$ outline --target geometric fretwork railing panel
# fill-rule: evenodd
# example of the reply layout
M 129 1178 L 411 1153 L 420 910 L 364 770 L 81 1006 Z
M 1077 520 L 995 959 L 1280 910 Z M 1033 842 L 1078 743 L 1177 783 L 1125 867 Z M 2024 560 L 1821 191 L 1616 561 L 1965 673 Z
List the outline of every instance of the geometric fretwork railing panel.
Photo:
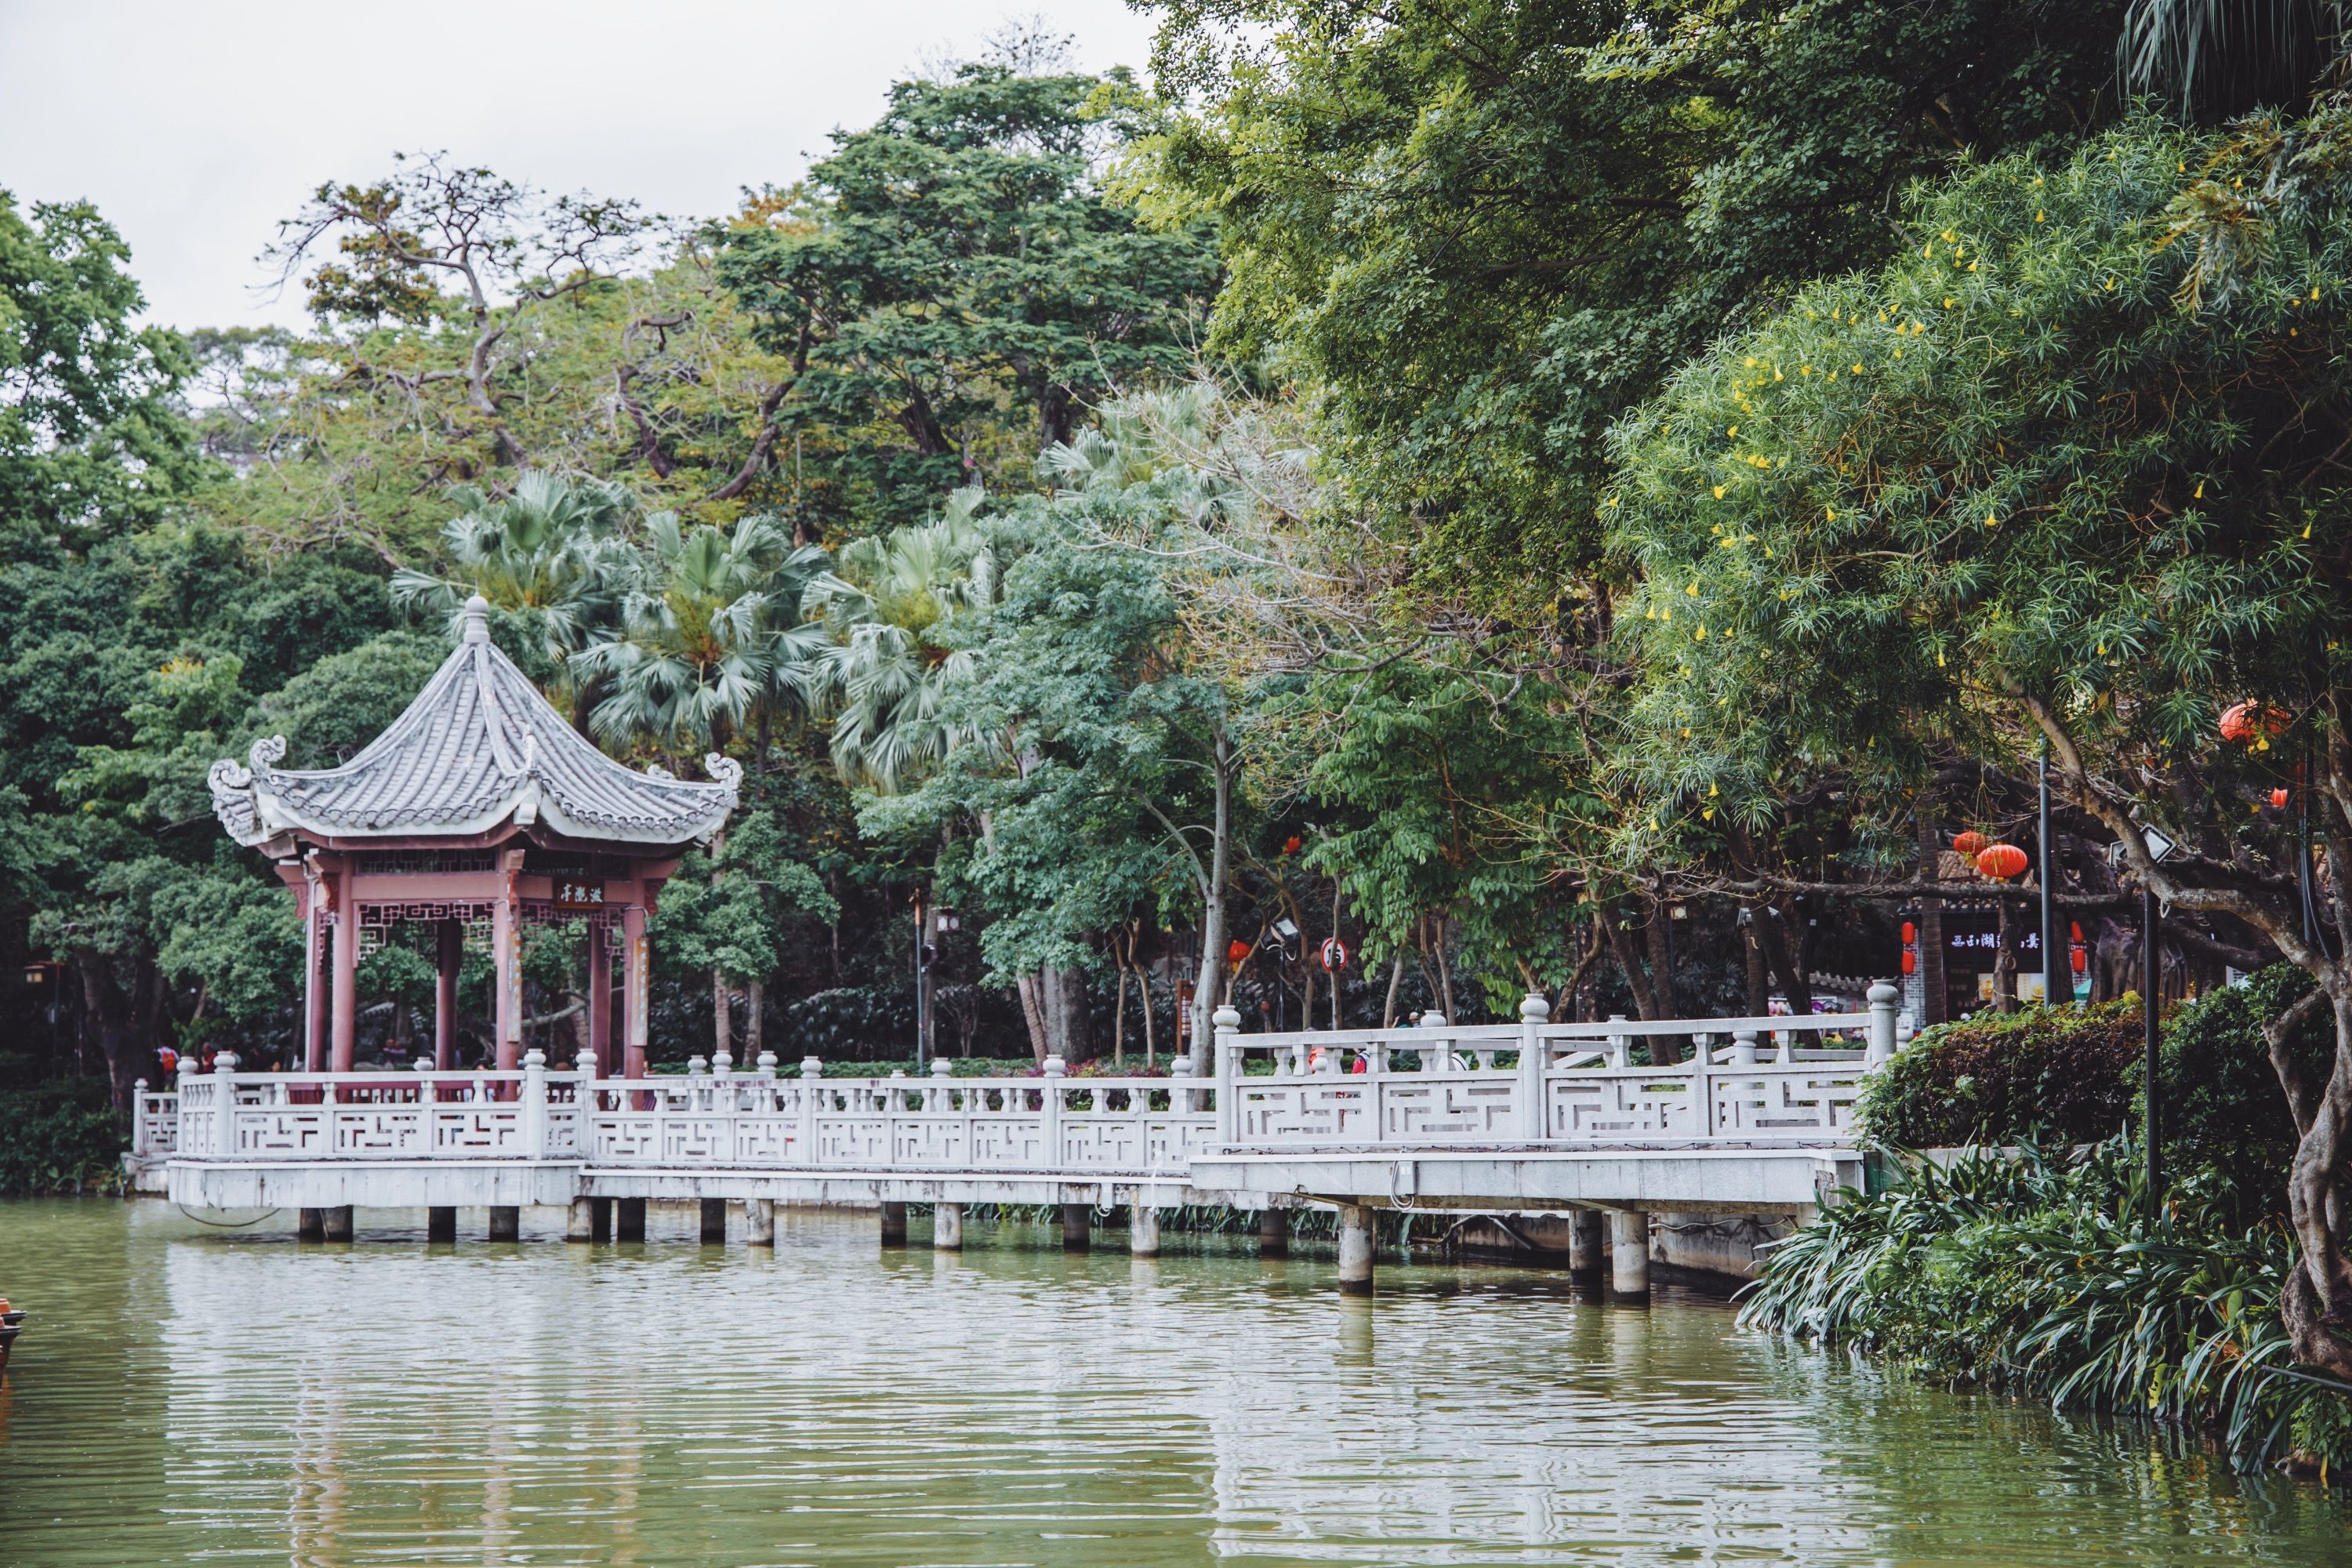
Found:
M 540 1066 L 534 1051 L 521 1071 L 257 1074 L 187 1074 L 174 1093 L 141 1094 L 135 1133 L 142 1152 L 203 1161 L 580 1161 L 602 1167 L 943 1174 L 962 1172 L 1105 1180 L 1181 1177 L 1204 1151 L 1259 1158 L 1309 1152 L 1851 1143 L 1858 1091 L 1874 1064 L 1892 1057 L 1902 1033 L 1883 984 L 1868 1015 L 1559 1026 L 1546 1022 L 1535 999 L 1520 1025 L 1216 1037 L 1217 1079 L 1035 1076 L 826 1079 L 813 1060 L 795 1075 L 761 1069 L 611 1080 Z

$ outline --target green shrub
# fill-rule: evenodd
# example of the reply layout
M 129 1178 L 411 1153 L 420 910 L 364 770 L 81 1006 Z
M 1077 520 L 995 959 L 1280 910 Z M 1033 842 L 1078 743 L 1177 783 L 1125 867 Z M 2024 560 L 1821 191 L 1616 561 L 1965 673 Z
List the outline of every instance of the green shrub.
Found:
M 2249 1202 L 2251 1213 L 2284 1213 L 2285 1175 L 2298 1139 L 2288 1105 L 2273 1067 L 2262 1026 L 2282 1015 L 2315 984 L 2308 973 L 2284 962 L 2261 971 L 2242 985 L 2221 989 L 2179 1010 L 2165 1022 L 2159 1043 L 2162 1136 L 2168 1167 L 2181 1171 L 2207 1165 L 2223 1172 Z M 2307 1074 L 2324 1080 L 2335 1053 L 2332 1017 L 2324 1008 L 2304 1022 L 2291 1044 Z M 2144 1060 L 2135 1058 L 2123 1075 L 2134 1099 L 2134 1125 L 2143 1125 Z
M 1969 1144 L 2095 1142 L 2117 1133 L 2132 1112 L 2132 1089 L 2124 1072 L 2142 1048 L 2143 1028 L 2137 997 L 2130 996 L 2085 1009 L 2032 1007 L 1937 1026 L 1924 1032 L 1867 1083 L 1859 1111 L 1868 1136 L 1897 1147 L 1916 1149 Z
M 2245 1198 L 2215 1172 L 2199 1172 L 2176 1184 L 2156 1215 L 2144 1187 L 2144 1162 L 2122 1137 L 2063 1163 L 1974 1152 L 1943 1171 L 1926 1162 L 1900 1163 L 1888 1191 L 1832 1206 L 1770 1252 L 1741 1312 L 1746 1325 L 1878 1350 L 1926 1372 L 2039 1396 L 2055 1406 L 2145 1415 L 2211 1429 L 2249 1467 L 2290 1450 L 2333 1471 L 2352 1461 L 2352 1404 L 2339 1388 L 2279 1376 L 2293 1360 L 2276 1303 L 2295 1256 L 2287 1228 L 2276 1219 L 2244 1225 Z
M 128 1145 L 121 1122 L 112 1109 L 107 1081 L 95 1078 L 53 1080 L 0 1091 L 0 1197 L 113 1190 L 121 1182 L 120 1155 Z

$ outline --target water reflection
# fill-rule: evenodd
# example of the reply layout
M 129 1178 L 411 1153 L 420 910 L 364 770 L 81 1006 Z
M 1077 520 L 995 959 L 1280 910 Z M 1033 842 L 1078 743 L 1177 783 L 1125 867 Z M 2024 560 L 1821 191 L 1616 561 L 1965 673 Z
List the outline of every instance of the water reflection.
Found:
M 774 1253 L 698 1247 L 691 1212 L 656 1215 L 645 1245 L 425 1247 L 421 1213 L 401 1232 L 368 1224 L 353 1247 L 298 1248 L 281 1221 L 233 1236 L 200 1229 L 162 1205 L 0 1205 L 0 1283 L 37 1315 L 0 1393 L 0 1564 L 194 1561 L 686 1564 L 1176 1564 L 1222 1556 L 1270 1563 L 1789 1562 L 1809 1563 L 2339 1563 L 2345 1515 L 2314 1491 L 2240 1484 L 2193 1443 L 1937 1391 L 1736 1332 L 1720 1305 L 1664 1294 L 1648 1311 L 1588 1305 L 1560 1276 L 1385 1268 L 1376 1300 L 1338 1298 L 1322 1258 L 1261 1263 L 1241 1244 L 1209 1257 L 1171 1233 L 1162 1260 L 1061 1253 L 1046 1228 L 1016 1238 L 974 1224 L 964 1254 L 878 1250 L 870 1216 L 780 1213 Z

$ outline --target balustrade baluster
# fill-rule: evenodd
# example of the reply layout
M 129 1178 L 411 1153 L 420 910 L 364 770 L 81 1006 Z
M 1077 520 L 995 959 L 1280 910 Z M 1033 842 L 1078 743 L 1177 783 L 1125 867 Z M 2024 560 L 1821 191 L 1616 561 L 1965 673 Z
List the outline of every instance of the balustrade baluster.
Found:
M 799 1163 L 816 1165 L 819 1156 L 819 1119 L 822 1097 L 823 1069 L 821 1058 L 812 1055 L 803 1058 L 801 1063 Z
M 1547 1131 L 1544 1073 L 1545 1045 L 1540 1032 L 1550 1016 L 1550 1005 L 1546 997 L 1530 992 L 1520 1004 L 1521 1038 L 1517 1079 L 1518 1110 L 1518 1135 L 1529 1142 L 1543 1141 Z

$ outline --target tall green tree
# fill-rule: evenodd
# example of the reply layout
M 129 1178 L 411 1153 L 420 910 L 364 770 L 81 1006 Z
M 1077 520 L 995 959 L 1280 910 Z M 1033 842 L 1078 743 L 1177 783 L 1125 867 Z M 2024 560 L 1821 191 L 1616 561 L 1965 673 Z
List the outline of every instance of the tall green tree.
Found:
M 1619 430 L 1620 483 L 1600 508 L 1637 584 L 1618 618 L 1642 679 L 1629 695 L 1627 753 L 1651 803 L 1628 826 L 1635 848 L 1706 834 L 1718 814 L 1769 824 L 1791 769 L 1843 769 L 1854 813 L 1892 822 L 1945 748 L 2021 773 L 2046 744 L 2055 786 L 2118 843 L 2127 875 L 2180 910 L 2235 923 L 2319 982 L 2274 1040 L 2313 1008 L 2333 1013 L 2335 1065 L 2314 1079 L 2283 1048 L 2274 1062 L 2301 1136 L 2288 1185 L 2302 1267 L 2284 1305 L 2300 1357 L 2352 1373 L 2352 1267 L 2345 1259 L 2341 1194 L 2352 1152 L 2352 536 L 2339 473 L 2352 412 L 2340 347 L 2352 335 L 2351 104 L 2334 100 L 2305 120 L 2256 117 L 2221 134 L 2186 134 L 2155 120 L 2136 120 L 2066 160 L 2003 159 L 1937 189 L 1910 216 L 1899 260 L 1799 291 L 1787 307 L 1693 364 Z M 2305 927 L 2294 828 L 2269 803 L 2274 788 L 2309 796 L 2318 841 L 2323 931 Z M 2180 848 L 2159 860 L 2148 830 L 2160 827 Z
M 1817 4 L 1596 4 L 1590 0 L 1404 0 L 1377 7 L 1301 0 L 1170 0 L 1155 52 L 1161 80 L 1201 102 L 1147 142 L 1129 175 L 1149 212 L 1171 221 L 1214 214 L 1233 279 L 1218 300 L 1212 346 L 1236 357 L 1269 360 L 1318 391 L 1331 427 L 1326 449 L 1381 523 L 1411 545 L 1425 593 L 1538 610 L 1565 574 L 1591 568 L 1608 422 L 1751 310 L 1802 280 L 1884 258 L 1896 239 L 1886 215 L 1905 184 L 1962 158 L 2075 137 L 2111 110 L 2121 0 L 2055 7 L 2032 0 L 1829 0 Z
M 1197 220 L 1149 228 L 1104 195 L 1096 167 L 1143 123 L 1145 100 L 1123 74 L 1027 73 L 1009 64 L 982 62 L 898 84 L 876 125 L 839 134 L 796 198 L 777 201 L 772 220 L 739 223 L 728 236 L 718 266 L 766 349 L 810 368 L 794 397 L 837 425 L 871 433 L 866 449 L 843 452 L 834 466 L 870 516 L 902 515 L 975 476 L 1024 474 L 1038 447 L 1068 439 L 1088 405 L 1130 380 L 1179 372 L 1190 357 L 1191 329 L 1214 292 L 1219 273 L 1208 228 Z
M 167 329 L 136 325 L 145 300 L 127 267 L 129 249 L 116 230 L 88 203 L 36 203 L 26 214 L 8 191 L 0 188 L 0 545 L 13 554 L 85 549 L 117 531 L 152 522 L 202 472 L 177 396 L 191 367 L 184 343 Z

